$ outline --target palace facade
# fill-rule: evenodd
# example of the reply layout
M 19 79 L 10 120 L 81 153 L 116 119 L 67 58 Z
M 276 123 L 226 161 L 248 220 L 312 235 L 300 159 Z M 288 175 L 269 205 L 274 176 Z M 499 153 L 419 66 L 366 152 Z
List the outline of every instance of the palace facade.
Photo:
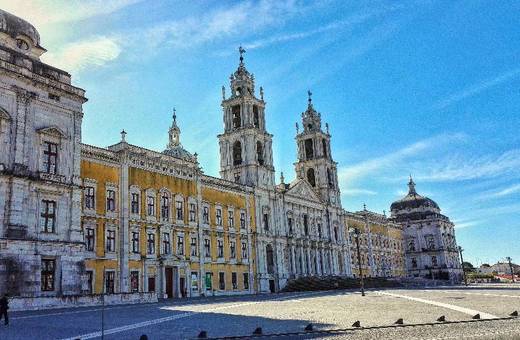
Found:
M 256 92 L 254 76 L 246 69 L 241 48 L 238 69 L 231 75 L 229 93 L 222 87 L 222 115 L 225 128 L 218 137 L 220 149 L 220 179 L 202 173 L 197 154 L 185 150 L 180 141 L 181 132 L 174 112 L 166 150 L 156 151 L 128 143 L 122 130 L 120 143 L 104 148 L 81 143 L 82 104 L 86 102 L 85 91 L 71 85 L 71 76 L 66 72 L 42 63 L 39 58 L 45 52 L 36 29 L 25 21 L 0 9 L 0 291 L 19 296 L 53 296 L 108 293 L 156 292 L 160 298 L 269 292 L 281 290 L 289 280 L 304 276 L 360 276 L 359 267 L 368 276 L 401 278 L 411 276 L 460 280 L 461 273 L 453 225 L 434 202 L 415 193 L 415 183 L 406 197 L 392 205 L 390 217 L 368 211 L 350 212 L 343 210 L 329 127 L 315 108 L 310 94 L 295 135 L 297 150 L 293 180 L 286 182 L 284 175 L 276 183 L 272 149 L 272 135 L 266 130 L 266 106 L 262 87 Z

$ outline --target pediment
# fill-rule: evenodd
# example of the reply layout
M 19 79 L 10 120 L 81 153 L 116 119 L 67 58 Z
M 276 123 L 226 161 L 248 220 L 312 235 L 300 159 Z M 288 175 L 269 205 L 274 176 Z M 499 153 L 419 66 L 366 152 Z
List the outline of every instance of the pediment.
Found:
M 0 107 L 0 119 L 10 120 L 11 118 L 9 114 L 8 115 L 7 111 Z
M 50 126 L 52 127 L 48 127 L 42 128 L 37 130 L 38 132 L 44 134 L 60 138 L 67 138 L 67 137 L 63 131 L 59 128 L 55 126 Z
M 292 183 L 289 189 L 286 194 L 297 197 L 306 199 L 307 200 L 318 203 L 322 203 L 322 201 L 316 193 L 313 188 L 308 182 L 303 179 L 299 179 Z

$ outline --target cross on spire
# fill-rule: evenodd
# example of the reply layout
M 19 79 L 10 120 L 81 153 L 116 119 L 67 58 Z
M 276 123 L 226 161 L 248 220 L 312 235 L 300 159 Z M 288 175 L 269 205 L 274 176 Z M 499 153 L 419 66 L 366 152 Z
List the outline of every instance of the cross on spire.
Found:
M 308 101 L 309 105 L 311 104 L 312 100 L 312 93 L 309 89 L 307 92 L 308 96 Z
M 173 119 L 174 124 L 176 124 L 176 110 L 174 106 L 173 111 L 173 117 L 172 115 Z
M 240 62 L 241 63 L 243 63 L 243 54 L 247 51 L 241 46 L 239 46 Z

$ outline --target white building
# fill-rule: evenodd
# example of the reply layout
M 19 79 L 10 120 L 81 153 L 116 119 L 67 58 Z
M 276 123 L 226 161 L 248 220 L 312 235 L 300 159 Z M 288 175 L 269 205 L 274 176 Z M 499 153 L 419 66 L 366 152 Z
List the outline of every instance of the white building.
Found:
M 415 184 L 410 176 L 408 195 L 403 198 L 391 204 L 392 219 L 403 226 L 405 242 L 407 272 L 409 276 L 449 280 L 460 283 L 462 276 L 462 268 L 455 236 L 454 225 L 447 216 L 443 215 L 437 203 L 427 197 L 423 197 L 416 192 Z
M 81 137 L 82 105 L 86 100 L 83 89 L 72 86 L 70 75 L 66 72 L 42 63 L 39 57 L 46 51 L 40 44 L 40 36 L 31 24 L 0 9 L 0 291 L 15 295 L 36 296 L 47 296 L 81 293 L 84 252 L 83 236 L 80 225 L 80 145 Z
M 260 98 L 256 98 L 254 78 L 245 67 L 241 53 L 239 68 L 231 75 L 231 95 L 227 98 L 223 87 L 223 100 L 224 134 L 219 134 L 222 178 L 255 187 L 256 200 L 257 240 L 256 244 L 258 278 L 261 292 L 275 291 L 284 287 L 288 279 L 308 275 L 351 275 L 348 241 L 345 235 L 337 176 L 336 164 L 333 160 L 330 148 L 330 133 L 321 129 L 321 116 L 313 107 L 310 96 L 307 110 L 302 115 L 303 131 L 296 136 L 298 150 L 297 161 L 295 165 L 296 179 L 289 184 L 284 183 L 283 174 L 279 185 L 275 185 L 272 149 L 272 135 L 266 131 L 265 116 L 265 104 L 262 87 L 260 90 Z

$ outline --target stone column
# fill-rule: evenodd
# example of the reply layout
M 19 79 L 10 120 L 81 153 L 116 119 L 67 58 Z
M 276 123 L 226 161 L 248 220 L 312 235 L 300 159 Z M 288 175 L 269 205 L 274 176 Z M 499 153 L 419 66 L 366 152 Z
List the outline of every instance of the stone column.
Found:
M 120 291 L 125 293 L 129 291 L 129 215 L 129 188 L 128 159 L 126 153 L 122 155 L 122 161 L 120 169 L 119 188 L 119 200 L 120 204 L 119 211 L 119 267 L 120 273 L 119 277 L 120 281 Z

